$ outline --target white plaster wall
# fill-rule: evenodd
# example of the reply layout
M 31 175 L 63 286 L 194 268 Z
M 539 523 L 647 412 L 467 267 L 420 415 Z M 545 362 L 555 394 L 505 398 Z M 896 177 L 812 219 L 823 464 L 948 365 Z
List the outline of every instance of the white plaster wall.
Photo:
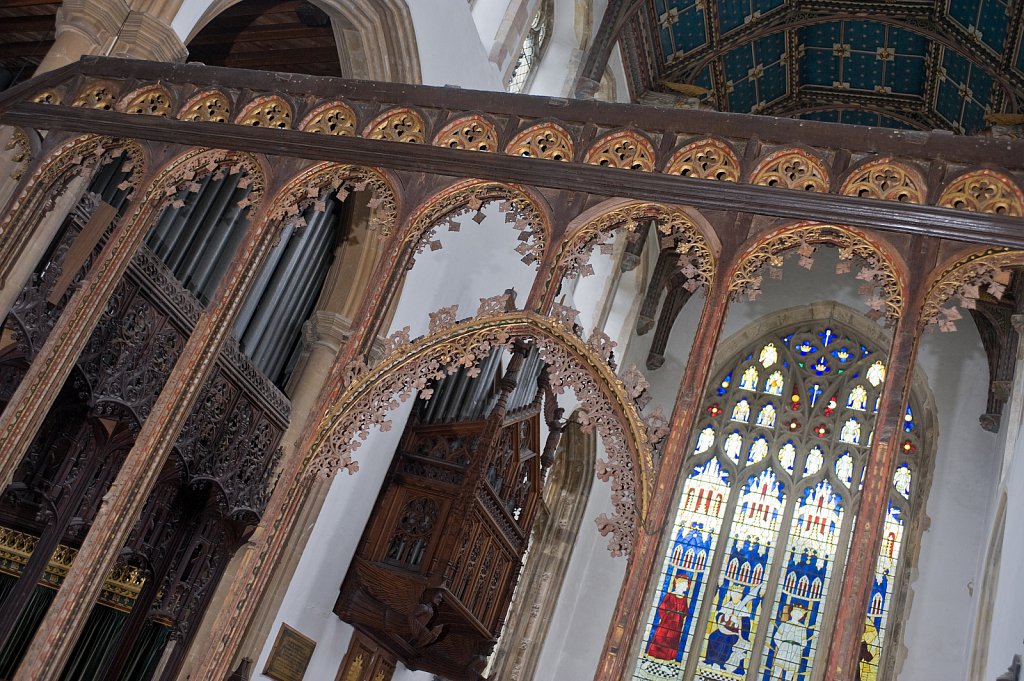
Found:
M 438 227 L 435 238 L 442 242 L 442 248 L 433 252 L 428 246 L 416 256 L 416 263 L 405 279 L 394 319 L 391 325 L 391 331 L 410 325 L 413 339 L 428 332 L 429 313 L 454 304 L 459 304 L 457 318 L 462 319 L 474 316 L 482 298 L 501 294 L 508 288 L 515 288 L 517 305 L 520 309 L 524 305 L 536 273 L 536 266 L 526 265 L 514 249 L 522 242 L 517 240 L 520 233 L 504 220 L 496 202 L 483 206 L 484 220 L 478 225 L 472 218 L 473 212 L 457 218 L 460 228 L 458 232 L 449 232 L 447 226 Z
M 557 605 L 553 614 L 549 632 L 543 648 L 534 681 L 589 681 L 594 678 L 605 638 L 628 561 L 625 557 L 612 558 L 607 548 L 608 538 L 600 536 L 594 519 L 602 513 L 612 514 L 610 485 L 596 482 L 593 486 Z M 598 438 L 598 459 L 605 456 L 603 446 Z
M 954 334 L 937 334 L 926 336 L 920 346 L 918 364 L 928 378 L 937 403 L 939 418 L 939 435 L 934 476 L 926 508 L 931 526 L 922 537 L 918 576 L 912 582 L 913 602 L 903 641 L 909 653 L 898 678 L 908 681 L 919 679 L 962 679 L 967 677 L 973 614 L 981 590 L 978 576 L 989 539 L 979 528 L 985 527 L 996 497 L 999 461 L 996 435 L 980 429 L 977 418 L 985 409 L 988 380 L 987 363 L 977 331 L 968 318 L 958 323 L 960 330 Z
M 488 58 L 489 45 L 485 46 L 480 40 L 469 6 L 465 0 L 407 0 L 414 27 L 420 59 L 422 84 L 427 85 L 454 85 L 464 88 L 499 91 L 503 89 L 502 79 L 497 67 Z
M 353 457 L 359 462 L 359 471 L 352 476 L 342 472 L 332 484 L 289 586 L 268 639 L 257 661 L 255 679 L 269 679 L 262 672 L 282 621 L 317 642 L 304 678 L 309 680 L 334 679 L 348 647 L 353 628 L 335 615 L 333 609 L 339 590 L 402 434 L 413 403 L 411 399 L 389 414 L 394 426 L 385 434 L 374 429 Z

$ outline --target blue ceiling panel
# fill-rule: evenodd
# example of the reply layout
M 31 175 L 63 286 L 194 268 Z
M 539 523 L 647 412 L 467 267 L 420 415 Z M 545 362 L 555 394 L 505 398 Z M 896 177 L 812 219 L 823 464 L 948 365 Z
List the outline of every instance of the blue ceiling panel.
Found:
M 967 134 L 984 129 L 987 112 L 1024 112 L 1019 94 L 1024 88 L 1024 0 L 942 0 L 919 30 L 914 19 L 929 2 L 922 0 L 889 0 L 866 3 L 872 9 L 856 10 L 857 0 L 646 0 L 648 31 L 643 35 L 658 36 L 651 51 L 660 62 L 631 70 L 647 83 L 651 73 L 698 85 L 711 92 L 706 101 L 724 110 L 801 116 L 813 120 L 833 120 L 852 124 L 924 129 L 940 127 Z M 812 114 L 795 113 L 818 106 L 828 109 Z
M 1005 41 L 1008 19 L 1008 2 L 1004 0 L 949 0 L 948 11 L 950 17 L 965 29 L 980 38 L 982 42 L 995 52 L 1001 53 Z
M 680 58 L 687 52 L 691 51 L 707 43 L 707 38 L 703 5 L 698 6 L 696 0 L 655 0 L 661 47 L 664 57 L 668 61 Z
M 722 35 L 743 25 L 749 21 L 785 4 L 787 0 L 721 0 L 717 3 L 719 20 L 719 30 Z

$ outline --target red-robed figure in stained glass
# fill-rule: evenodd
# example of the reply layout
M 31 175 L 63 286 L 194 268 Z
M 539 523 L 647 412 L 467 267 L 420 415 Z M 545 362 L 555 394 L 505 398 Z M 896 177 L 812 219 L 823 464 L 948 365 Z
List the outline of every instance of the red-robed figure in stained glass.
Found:
M 687 596 L 690 586 L 690 579 L 685 574 L 678 574 L 673 577 L 669 588 L 664 595 L 658 607 L 658 616 L 659 622 L 652 633 L 647 649 L 647 654 L 658 659 L 668 661 L 675 661 L 678 655 L 685 621 L 688 613 L 688 601 Z

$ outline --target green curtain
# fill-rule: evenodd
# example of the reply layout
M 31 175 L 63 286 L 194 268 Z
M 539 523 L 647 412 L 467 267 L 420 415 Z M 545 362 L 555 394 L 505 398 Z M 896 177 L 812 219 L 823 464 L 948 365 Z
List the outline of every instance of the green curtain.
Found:
M 148 681 L 153 673 L 159 661 L 170 632 L 170 627 L 151 621 L 147 621 L 134 646 L 131 655 L 120 677 L 120 681 Z
M 93 608 L 67 663 L 60 677 L 61 681 L 93 681 L 100 676 L 104 661 L 116 646 L 128 615 L 125 613 L 106 606 L 97 604 Z
M 36 586 L 30 599 L 7 643 L 0 652 L 0 679 L 6 679 L 11 678 L 26 652 L 33 635 L 44 616 L 56 592 L 46 587 Z M 7 593 L 13 587 L 13 583 L 6 586 Z

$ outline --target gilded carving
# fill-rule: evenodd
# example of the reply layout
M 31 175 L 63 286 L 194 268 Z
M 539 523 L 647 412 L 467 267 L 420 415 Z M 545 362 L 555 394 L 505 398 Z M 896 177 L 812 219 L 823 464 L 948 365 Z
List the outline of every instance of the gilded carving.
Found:
M 128 94 L 118 104 L 117 108 L 125 113 L 143 115 L 152 115 L 166 117 L 170 114 L 172 107 L 172 98 L 169 92 L 162 85 L 153 85 Z
M 989 213 L 1020 217 L 1024 215 L 1024 194 L 1012 179 L 1004 174 L 991 170 L 978 170 L 961 175 L 946 186 L 937 202 L 939 206 L 977 212 Z
M 291 127 L 292 117 L 292 108 L 283 98 L 276 96 L 268 96 L 259 98 L 247 105 L 238 117 L 237 124 L 255 127 L 261 127 L 287 129 Z
M 205 91 L 191 98 L 181 110 L 178 116 L 179 120 L 198 121 L 205 121 L 223 123 L 229 120 L 231 113 L 231 107 L 227 96 L 219 91 Z
M 473 213 L 473 220 L 478 222 L 484 219 L 482 209 L 485 204 L 500 201 L 499 208 L 505 215 L 505 220 L 521 233 L 516 250 L 526 264 L 532 264 L 542 257 L 549 229 L 544 213 L 527 192 L 515 185 L 475 180 L 467 180 L 450 187 L 428 201 L 417 211 L 403 240 L 406 245 L 415 247 L 417 253 L 428 247 L 432 250 L 439 250 L 443 246 L 436 236 L 436 229 L 445 223 L 450 231 L 458 231 L 462 225 L 455 219 L 466 213 Z
M 90 84 L 81 90 L 73 102 L 72 106 L 77 107 L 111 110 L 116 100 L 117 84 L 111 81 L 98 81 Z
M 716 257 L 706 238 L 690 217 L 680 209 L 655 203 L 637 202 L 604 213 L 584 225 L 568 239 L 562 242 L 547 285 L 548 289 L 562 278 L 593 275 L 594 271 L 589 261 L 595 247 L 610 252 L 612 238 L 616 229 L 623 228 L 631 232 L 636 230 L 641 223 L 654 220 L 662 248 L 670 248 L 678 254 L 678 269 L 687 281 L 686 286 L 691 292 L 703 287 L 709 287 L 715 276 Z
M 355 136 L 356 122 L 356 116 L 352 108 L 341 102 L 332 102 L 317 108 L 302 121 L 299 129 L 303 131 L 321 134 L 344 136 Z
M 1012 274 L 1009 268 L 1024 266 L 1024 252 L 1002 248 L 993 248 L 974 252 L 945 268 L 933 281 L 929 288 L 921 314 L 921 325 L 937 325 L 940 331 L 947 332 L 956 330 L 955 322 L 963 316 L 956 308 L 974 309 L 983 290 L 997 299 L 1002 298 Z
M 654 170 L 655 151 L 652 144 L 646 137 L 636 131 L 624 130 L 608 134 L 594 144 L 587 153 L 585 163 L 614 168 L 625 168 L 646 171 Z
M 385 112 L 374 119 L 363 132 L 363 137 L 374 139 L 421 144 L 425 142 L 425 127 L 422 117 L 415 111 L 407 107 L 400 107 Z
M 444 127 L 435 138 L 434 145 L 456 149 L 489 152 L 497 151 L 498 142 L 497 133 L 492 123 L 482 116 L 474 114 L 457 120 Z
M 840 194 L 865 198 L 921 204 L 925 202 L 926 190 L 925 183 L 919 172 L 904 164 L 885 158 L 863 164 L 850 173 L 840 190 Z
M 31 100 L 34 103 L 56 105 L 61 103 L 62 99 L 59 93 L 53 90 L 45 90 L 33 96 Z
M 359 465 L 351 458 L 373 427 L 389 429 L 388 412 L 436 379 L 455 372 L 461 367 L 472 367 L 495 347 L 509 345 L 516 337 L 534 338 L 542 358 L 549 367 L 551 388 L 557 395 L 572 389 L 580 403 L 588 405 L 580 423 L 599 433 L 609 459 L 597 462 L 597 476 L 612 484 L 612 498 L 616 512 L 611 518 L 603 515 L 597 520 L 602 534 L 612 534 L 609 547 L 614 555 L 629 551 L 638 518 L 642 518 L 649 497 L 648 476 L 653 467 L 646 425 L 639 415 L 639 409 L 609 364 L 576 334 L 553 319 L 527 312 L 512 312 L 444 325 L 426 336 L 396 348 L 370 370 L 361 361 L 345 369 L 345 389 L 323 417 L 306 468 L 310 475 L 329 476 L 341 469 L 354 473 Z
M 29 140 L 24 130 L 16 127 L 13 130 L 12 135 L 6 146 L 5 150 L 14 152 L 11 157 L 12 162 L 17 165 L 10 175 L 11 179 L 15 181 L 20 180 L 31 161 L 31 149 Z
M 379 230 L 380 236 L 388 236 L 393 232 L 397 218 L 397 201 L 395 192 L 389 180 L 377 169 L 324 162 L 308 169 L 292 180 L 278 193 L 268 213 L 270 220 L 301 220 L 301 212 L 312 204 L 319 209 L 324 192 L 333 191 L 342 200 L 352 191 L 370 191 L 372 195 L 369 204 L 371 209 L 370 226 Z
M 857 261 L 861 267 L 856 277 L 866 283 L 862 285 L 861 294 L 867 296 L 867 303 L 870 310 L 867 316 L 877 319 L 883 317 L 892 320 L 898 319 L 903 309 L 903 292 L 895 268 L 882 249 L 851 229 L 834 225 L 806 224 L 777 231 L 767 239 L 760 240 L 741 256 L 728 288 L 734 298 L 744 295 L 753 300 L 759 295 L 765 266 L 769 267 L 772 278 L 779 279 L 782 275 L 783 258 L 788 251 L 794 250 L 800 255 L 800 265 L 808 269 L 813 266 L 813 255 L 817 244 L 827 244 L 838 248 L 840 261 L 837 266 L 837 273 L 849 272 L 852 262 Z
M 761 161 L 751 175 L 751 184 L 785 188 L 803 191 L 827 192 L 829 188 L 828 173 L 821 161 L 811 153 L 798 149 L 786 149 L 772 153 Z
M 735 153 L 727 143 L 709 138 L 688 144 L 675 153 L 665 168 L 665 173 L 704 179 L 738 182 L 740 175 L 740 163 Z
M 506 148 L 506 153 L 511 155 L 562 161 L 571 161 L 573 157 L 574 147 L 571 135 L 563 128 L 553 123 L 548 122 L 534 125 L 518 133 Z

